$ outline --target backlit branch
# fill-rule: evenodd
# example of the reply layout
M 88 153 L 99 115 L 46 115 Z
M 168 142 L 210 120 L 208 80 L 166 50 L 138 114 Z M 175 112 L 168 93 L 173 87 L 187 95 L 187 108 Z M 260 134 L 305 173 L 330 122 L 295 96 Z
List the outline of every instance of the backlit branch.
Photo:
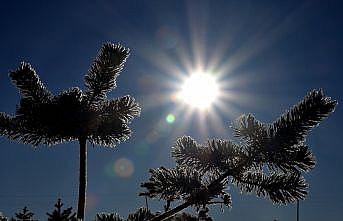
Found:
M 127 59 L 129 55 L 129 49 L 126 48 L 119 44 L 115 44 L 107 43 L 101 49 L 97 57 L 85 77 L 85 84 L 88 90 L 86 93 L 88 100 L 90 104 L 96 104 L 101 101 L 105 99 L 108 92 L 112 90 L 116 87 L 116 79 L 122 70 Z

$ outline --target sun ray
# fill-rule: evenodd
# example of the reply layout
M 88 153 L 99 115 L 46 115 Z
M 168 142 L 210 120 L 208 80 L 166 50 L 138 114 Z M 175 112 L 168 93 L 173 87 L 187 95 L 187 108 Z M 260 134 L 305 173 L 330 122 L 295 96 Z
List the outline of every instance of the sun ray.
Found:
M 211 128 L 217 136 L 223 137 L 227 136 L 227 122 L 222 119 L 219 114 L 218 111 L 215 110 L 209 113 L 210 115 L 209 119 L 211 119 L 208 122 L 209 128 Z M 219 110 L 220 112 L 220 109 Z

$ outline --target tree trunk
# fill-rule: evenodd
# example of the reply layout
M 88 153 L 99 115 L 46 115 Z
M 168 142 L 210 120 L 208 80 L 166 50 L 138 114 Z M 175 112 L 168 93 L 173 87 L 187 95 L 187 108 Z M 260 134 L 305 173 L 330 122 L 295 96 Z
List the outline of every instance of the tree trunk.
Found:
M 80 220 L 84 221 L 86 202 L 86 195 L 87 175 L 87 171 L 86 173 L 87 165 L 87 151 L 86 138 L 79 138 L 80 151 L 79 158 L 80 156 L 79 180 L 79 187 L 78 204 L 77 219 Z

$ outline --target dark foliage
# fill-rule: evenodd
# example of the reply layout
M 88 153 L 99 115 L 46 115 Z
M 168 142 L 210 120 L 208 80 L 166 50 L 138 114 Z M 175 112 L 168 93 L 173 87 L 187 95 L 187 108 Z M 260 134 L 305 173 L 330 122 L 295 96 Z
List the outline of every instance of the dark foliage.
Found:
M 77 221 L 76 217 L 76 213 L 73 213 L 72 211 L 72 207 L 67 208 L 62 210 L 63 205 L 64 205 L 61 201 L 61 199 L 58 199 L 57 203 L 54 206 L 55 208 L 53 212 L 51 213 L 47 213 L 48 217 L 48 221 Z
M 94 220 L 99 221 L 146 221 L 153 217 L 153 216 L 149 210 L 145 208 L 139 208 L 135 213 L 131 213 L 126 220 L 122 218 L 116 213 L 103 213 L 97 214 L 96 219 Z
M 96 217 L 95 221 L 123 221 L 125 220 L 118 215 L 120 214 L 114 213 L 100 213 L 96 215 Z
M 8 218 L 0 212 L 0 221 L 8 221 Z
M 149 210 L 145 208 L 140 208 L 134 213 L 129 215 L 127 221 L 144 221 L 148 220 L 153 217 L 153 216 Z
M 123 68 L 127 58 L 129 57 L 129 49 L 126 48 L 119 44 L 115 45 L 111 44 L 105 44 L 100 51 L 96 59 L 93 63 L 88 73 L 85 77 L 85 84 L 87 88 L 86 95 L 88 103 L 96 106 L 100 101 L 104 101 L 106 98 L 106 94 L 112 90 L 116 87 L 116 79 L 119 75 Z
M 25 144 L 30 144 L 37 147 L 39 144 L 52 145 L 73 140 L 78 140 L 80 144 L 80 167 L 78 208 L 77 217 L 82 220 L 84 219 L 86 196 L 86 178 L 87 162 L 86 158 L 87 148 L 87 140 L 93 144 L 114 147 L 119 143 L 128 139 L 131 135 L 131 131 L 129 125 L 134 118 L 140 114 L 140 108 L 132 96 L 127 95 L 123 97 L 107 100 L 107 93 L 116 88 L 116 80 L 122 70 L 129 55 L 129 49 L 125 48 L 119 44 L 114 44 L 108 43 L 103 45 L 97 57 L 85 77 L 85 85 L 86 89 L 84 92 L 78 87 L 71 88 L 64 91 L 57 95 L 53 95 L 43 84 L 30 64 L 23 62 L 17 70 L 11 71 L 9 75 L 13 83 L 18 89 L 21 95 L 20 103 L 17 107 L 15 116 L 11 116 L 5 113 L 0 113 L 0 135 L 5 136 L 12 140 L 16 140 Z
M 206 145 L 202 145 L 198 144 L 194 139 L 188 136 L 184 136 L 177 140 L 176 144 L 172 148 L 171 152 L 172 156 L 176 161 L 178 165 L 186 165 L 190 166 L 203 174 L 209 171 L 212 172 L 218 173 L 226 170 L 232 168 L 234 164 L 237 157 L 244 154 L 237 145 L 232 142 L 228 140 L 214 139 L 209 140 Z
M 151 176 L 148 182 L 142 184 L 142 186 L 151 190 L 149 193 L 141 193 L 142 196 L 146 195 L 150 197 L 159 197 L 165 200 L 172 200 L 177 199 L 181 196 L 190 196 L 193 192 L 201 187 L 201 178 L 200 174 L 195 171 L 188 169 L 179 168 L 171 169 L 167 169 L 163 167 L 156 169 L 151 169 L 150 172 Z
M 197 217 L 187 213 L 180 213 L 182 214 L 177 214 L 174 216 L 170 218 L 166 219 L 166 221 L 198 221 L 198 218 Z
M 125 62 L 129 54 L 129 50 L 120 45 L 116 45 L 108 43 L 103 46 L 85 78 L 86 91 L 84 92 L 77 87 L 66 90 L 55 96 L 45 87 L 30 64 L 23 62 L 17 70 L 10 72 L 10 76 L 14 85 L 20 90 L 21 98 L 15 116 L 10 116 L 4 113 L 0 113 L 0 134 L 8 137 L 13 140 L 17 140 L 23 143 L 35 145 L 44 144 L 51 145 L 71 140 L 76 140 L 81 137 L 87 138 L 91 143 L 109 146 L 114 146 L 119 142 L 123 141 L 129 138 L 131 132 L 128 125 L 134 117 L 138 116 L 140 112 L 140 108 L 133 98 L 129 95 L 111 100 L 106 100 L 106 94 L 116 87 L 116 79 L 123 68 Z
M 13 220 L 20 221 L 37 221 L 33 219 L 34 213 L 33 213 L 26 207 L 24 207 L 21 212 L 15 213 L 15 217 L 17 218 Z
M 96 217 L 95 221 L 147 221 L 149 220 L 156 215 L 152 214 L 148 209 L 144 208 L 139 208 L 136 212 L 129 214 L 128 218 L 127 219 L 123 219 L 119 214 L 115 213 L 100 213 L 96 215 Z M 168 221 L 196 221 L 200 220 L 197 217 L 187 213 L 181 213 L 173 216 L 165 220 Z M 205 217 L 210 218 L 206 215 L 208 210 L 202 215 Z
M 305 98 L 271 124 L 260 123 L 252 114 L 241 116 L 233 125 L 235 136 L 240 139 L 238 145 L 231 140 L 211 139 L 205 144 L 198 144 L 193 138 L 186 136 L 179 138 L 171 150 L 172 156 L 176 161 L 177 167 L 173 169 L 160 168 L 150 171 L 151 175 L 149 181 L 141 184 L 147 190 L 140 195 L 152 197 L 157 197 L 161 199 L 171 201 L 181 199 L 184 203 L 153 218 L 152 221 L 163 220 L 189 206 L 194 206 L 204 212 L 208 205 L 217 203 L 231 207 L 231 197 L 227 187 L 234 184 L 243 192 L 249 193 L 254 192 L 257 196 L 269 198 L 272 202 L 285 204 L 304 199 L 307 194 L 308 185 L 301 173 L 310 171 L 315 165 L 315 159 L 311 151 L 305 142 L 306 136 L 311 129 L 316 126 L 334 110 L 337 102 L 325 96 L 322 90 L 313 90 Z M 211 220 L 206 213 L 201 216 L 200 211 L 198 218 L 202 220 Z

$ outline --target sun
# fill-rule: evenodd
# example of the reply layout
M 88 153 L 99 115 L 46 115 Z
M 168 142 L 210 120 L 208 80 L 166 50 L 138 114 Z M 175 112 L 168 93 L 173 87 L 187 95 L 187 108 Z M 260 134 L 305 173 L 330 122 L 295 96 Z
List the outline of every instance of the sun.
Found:
M 181 101 L 195 109 L 202 110 L 206 110 L 210 108 L 215 102 L 218 98 L 219 94 L 219 85 L 215 77 L 210 73 L 198 71 L 191 74 L 186 78 L 185 78 L 181 88 L 177 96 Z

